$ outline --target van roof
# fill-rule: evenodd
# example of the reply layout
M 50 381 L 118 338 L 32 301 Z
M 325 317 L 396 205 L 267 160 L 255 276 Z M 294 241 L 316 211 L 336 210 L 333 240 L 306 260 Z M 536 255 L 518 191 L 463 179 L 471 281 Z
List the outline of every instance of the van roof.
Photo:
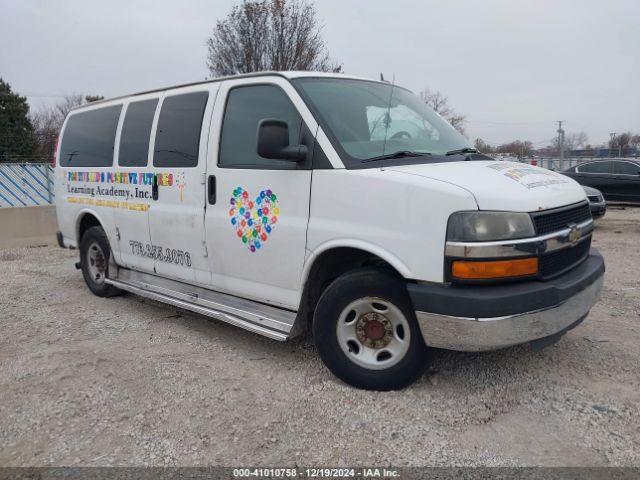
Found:
M 258 77 L 263 76 L 278 76 L 290 79 L 306 77 L 322 77 L 348 79 L 373 81 L 377 80 L 340 73 L 312 71 L 261 71 L 256 72 L 226 76 L 219 77 L 212 79 L 176 85 L 139 92 L 131 94 L 108 98 L 77 106 L 72 108 L 72 110 L 80 109 L 91 106 L 92 107 L 99 104 L 146 94 L 170 90 L 178 88 L 211 83 L 232 79 Z

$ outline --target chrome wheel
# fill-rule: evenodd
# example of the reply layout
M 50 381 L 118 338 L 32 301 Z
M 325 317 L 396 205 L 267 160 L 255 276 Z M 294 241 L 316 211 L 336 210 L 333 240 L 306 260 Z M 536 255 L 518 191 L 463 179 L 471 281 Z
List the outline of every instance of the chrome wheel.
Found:
M 406 354 L 410 344 L 410 330 L 409 323 L 400 309 L 388 301 L 377 297 L 364 297 L 350 303 L 340 314 L 337 325 L 337 337 L 340 347 L 350 360 L 362 367 L 374 370 L 386 369 L 398 363 Z
M 106 275 L 106 269 L 107 265 L 104 253 L 100 245 L 94 241 L 89 246 L 87 250 L 87 270 L 92 281 L 98 285 L 103 285 Z

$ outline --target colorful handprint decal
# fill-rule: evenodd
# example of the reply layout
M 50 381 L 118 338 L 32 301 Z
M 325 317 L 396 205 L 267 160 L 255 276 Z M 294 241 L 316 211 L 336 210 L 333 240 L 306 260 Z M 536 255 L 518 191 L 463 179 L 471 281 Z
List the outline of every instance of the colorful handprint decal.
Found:
M 237 187 L 232 193 L 229 212 L 230 222 L 239 240 L 243 242 L 251 252 L 255 252 L 262 248 L 268 239 L 278 221 L 279 211 L 278 199 L 270 189 L 261 190 L 254 198 L 243 187 Z

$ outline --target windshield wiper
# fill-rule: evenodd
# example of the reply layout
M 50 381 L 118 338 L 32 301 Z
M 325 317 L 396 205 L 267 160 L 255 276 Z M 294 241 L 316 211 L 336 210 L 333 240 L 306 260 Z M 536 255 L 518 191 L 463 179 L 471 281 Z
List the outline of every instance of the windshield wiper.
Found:
M 448 156 L 458 154 L 474 153 L 478 153 L 478 152 L 475 148 L 471 148 L 467 147 L 465 148 L 457 149 L 446 152 L 446 156 Z
M 404 151 L 398 151 L 390 154 L 384 155 L 379 156 L 361 160 L 361 163 L 367 163 L 375 161 L 390 159 L 410 157 L 426 156 L 430 156 L 432 153 L 424 152 L 419 152 L 403 150 Z

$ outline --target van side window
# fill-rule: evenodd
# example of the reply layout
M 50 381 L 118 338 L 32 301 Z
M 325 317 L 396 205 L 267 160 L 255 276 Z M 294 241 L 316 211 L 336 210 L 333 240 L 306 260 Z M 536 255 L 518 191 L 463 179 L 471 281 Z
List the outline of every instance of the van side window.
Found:
M 583 164 L 578 166 L 578 172 L 583 173 L 610 173 L 611 166 L 611 162 L 607 161 L 602 161 L 598 162 L 595 162 Z
M 127 108 L 124 120 L 120 139 L 119 160 L 119 165 L 124 166 L 137 167 L 146 166 L 148 158 L 150 137 L 154 115 L 158 102 L 158 98 L 149 100 L 130 103 Z
M 114 147 L 116 131 L 122 105 L 116 105 L 73 114 L 68 119 L 61 142 L 59 164 L 63 167 L 110 167 L 113 162 Z
M 154 167 L 175 167 L 182 168 L 195 167 L 198 163 L 199 147 L 203 117 L 208 97 L 208 92 L 196 92 L 166 97 L 163 101 L 157 127 L 154 150 L 153 163 Z
M 290 144 L 298 144 L 300 139 L 301 117 L 285 93 L 278 87 L 270 85 L 256 85 L 232 88 L 228 95 L 221 136 L 219 160 L 219 165 L 223 167 L 244 167 L 267 168 L 296 169 L 296 163 L 273 159 L 265 159 L 257 154 L 257 131 L 259 122 L 264 119 L 276 119 L 284 121 L 288 124 Z

